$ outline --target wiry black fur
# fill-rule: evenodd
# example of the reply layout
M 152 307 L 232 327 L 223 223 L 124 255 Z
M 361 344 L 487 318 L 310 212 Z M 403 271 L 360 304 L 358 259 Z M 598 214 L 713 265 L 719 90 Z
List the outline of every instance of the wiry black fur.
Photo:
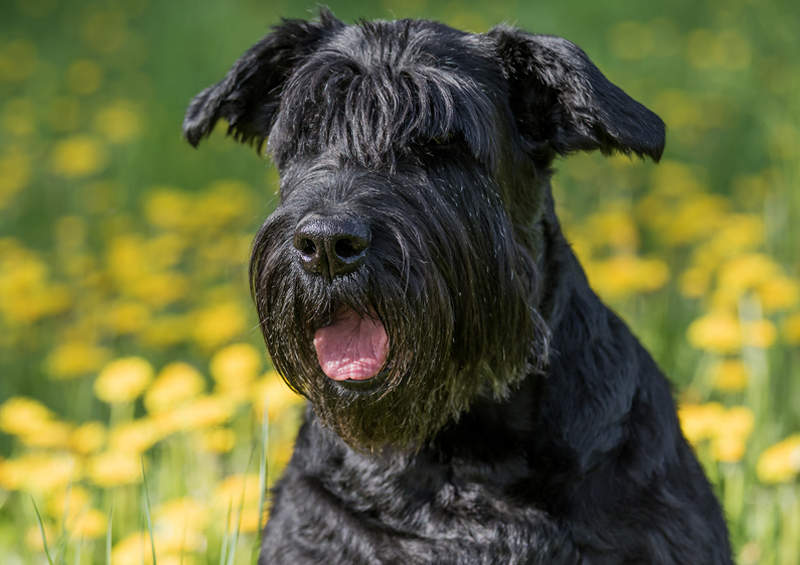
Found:
M 485 34 L 467 34 L 430 21 L 364 22 L 348 27 L 323 10 L 318 22 L 284 21 L 239 60 L 222 82 L 203 91 L 190 105 L 183 127 L 187 139 L 195 145 L 222 116 L 237 139 L 261 145 L 266 138 L 281 175 L 281 204 L 256 235 L 251 266 L 252 288 L 269 352 L 288 385 L 311 400 L 289 466 L 274 491 L 270 520 L 265 531 L 260 563 L 715 563 L 731 563 L 726 528 L 717 501 L 680 429 L 667 380 L 627 328 L 593 293 L 558 224 L 549 187 L 550 165 L 555 156 L 577 150 L 623 151 L 659 159 L 665 139 L 662 121 L 607 80 L 579 48 L 565 40 L 500 26 Z M 322 373 L 311 340 L 342 305 L 381 320 L 390 339 L 389 357 L 380 375 L 361 383 L 335 382 Z M 310 213 L 366 221 L 372 237 L 364 266 L 330 281 L 303 270 L 291 242 L 297 227 Z

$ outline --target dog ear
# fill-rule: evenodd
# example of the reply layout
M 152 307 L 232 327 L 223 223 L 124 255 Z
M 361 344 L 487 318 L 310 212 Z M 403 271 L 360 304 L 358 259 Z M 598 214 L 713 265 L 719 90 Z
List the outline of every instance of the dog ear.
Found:
M 552 156 L 552 150 L 562 155 L 577 150 L 599 149 L 606 154 L 615 150 L 650 157 L 657 162 L 660 158 L 665 144 L 665 125 L 658 116 L 633 99 L 606 78 L 579 47 L 567 40 L 556 36 L 534 35 L 508 26 L 497 26 L 487 33 L 494 40 L 508 80 L 511 109 L 517 120 L 520 132 L 534 151 L 540 150 Z
M 328 9 L 322 7 L 318 21 L 294 20 L 284 20 L 267 35 L 242 55 L 222 80 L 199 93 L 190 103 L 183 122 L 183 133 L 189 143 L 196 147 L 200 140 L 210 134 L 219 118 L 225 118 L 229 122 L 228 133 L 238 141 L 247 143 L 254 142 L 259 150 L 270 130 L 274 116 L 280 104 L 281 89 L 295 67 L 316 48 L 320 41 L 334 31 L 344 26 Z

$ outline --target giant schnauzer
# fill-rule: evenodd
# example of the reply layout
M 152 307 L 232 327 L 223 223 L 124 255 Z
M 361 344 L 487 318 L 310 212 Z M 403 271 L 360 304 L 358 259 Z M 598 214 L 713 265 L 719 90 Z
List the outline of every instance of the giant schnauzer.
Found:
M 267 147 L 280 173 L 280 204 L 257 233 L 252 252 L 251 283 L 263 334 L 275 366 L 290 387 L 310 400 L 289 466 L 274 491 L 270 518 L 262 537 L 261 563 L 515 563 L 536 564 L 731 563 L 727 531 L 718 502 L 681 431 L 667 380 L 623 322 L 596 297 L 559 227 L 549 181 L 553 159 L 577 150 L 618 151 L 659 160 L 665 142 L 663 121 L 608 80 L 578 47 L 563 39 L 499 26 L 484 34 L 467 33 L 427 20 L 377 21 L 346 25 L 324 9 L 317 21 L 285 20 L 243 55 L 223 79 L 193 98 L 184 122 L 185 137 L 195 146 L 223 117 L 235 139 Z

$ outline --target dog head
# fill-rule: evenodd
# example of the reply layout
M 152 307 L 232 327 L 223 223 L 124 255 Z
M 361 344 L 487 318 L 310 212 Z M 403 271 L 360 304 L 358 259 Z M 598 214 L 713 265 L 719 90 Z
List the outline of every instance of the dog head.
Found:
M 264 337 L 276 368 L 293 389 L 309 398 L 318 417 L 355 448 L 419 447 L 480 396 L 504 397 L 520 379 L 546 369 L 548 330 L 537 310 L 543 290 L 536 270 L 544 248 L 541 225 L 549 189 L 549 167 L 554 157 L 578 150 L 620 151 L 659 159 L 665 138 L 662 120 L 610 83 L 577 46 L 563 39 L 500 26 L 485 34 L 469 34 L 426 20 L 364 22 L 349 27 L 324 10 L 317 21 L 284 21 L 240 58 L 222 81 L 204 90 L 189 104 L 183 133 L 194 146 L 224 117 L 233 138 L 262 147 L 265 140 L 281 176 L 280 203 L 255 237 L 251 266 L 251 283 Z

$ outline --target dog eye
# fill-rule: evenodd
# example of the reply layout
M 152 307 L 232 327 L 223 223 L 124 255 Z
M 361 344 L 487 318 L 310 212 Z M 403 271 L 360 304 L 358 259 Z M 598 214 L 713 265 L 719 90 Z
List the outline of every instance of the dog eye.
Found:
M 436 147 L 445 147 L 454 145 L 456 142 L 455 136 L 451 134 L 445 136 L 432 138 L 429 142 L 429 145 Z

